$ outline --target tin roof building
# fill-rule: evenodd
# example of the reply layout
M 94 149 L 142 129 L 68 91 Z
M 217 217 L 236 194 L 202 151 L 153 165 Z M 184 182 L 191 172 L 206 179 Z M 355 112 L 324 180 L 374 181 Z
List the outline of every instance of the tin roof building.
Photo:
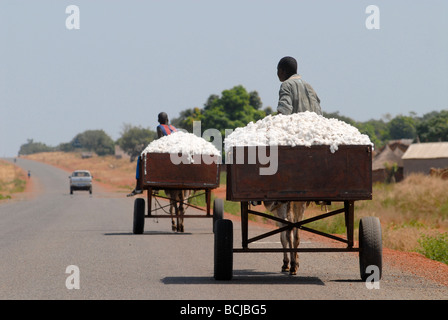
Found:
M 419 173 L 429 174 L 431 168 L 448 168 L 448 142 L 431 142 L 429 143 L 419 143 L 411 144 L 402 157 L 404 170 L 404 176 L 414 173 L 421 172 Z

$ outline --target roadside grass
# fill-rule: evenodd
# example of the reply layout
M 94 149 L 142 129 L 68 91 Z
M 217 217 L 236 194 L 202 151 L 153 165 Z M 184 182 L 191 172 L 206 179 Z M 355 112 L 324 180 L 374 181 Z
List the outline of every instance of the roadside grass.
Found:
M 13 198 L 14 194 L 22 192 L 25 190 L 27 181 L 26 176 L 22 169 L 6 161 L 0 160 L 0 200 L 9 199 Z
M 346 232 L 345 219 L 345 215 L 342 213 L 334 216 L 315 221 L 303 226 L 309 227 L 316 230 L 331 234 L 345 234 Z M 308 209 L 308 212 L 305 212 L 305 218 L 309 218 L 315 216 L 325 213 L 326 212 L 322 212 L 324 209 L 312 203 Z M 333 205 L 328 207 L 328 211 L 332 211 L 344 206 L 338 205 L 340 206 Z
M 434 236 L 430 236 L 424 235 L 420 237 L 418 241 L 421 247 L 416 250 L 420 253 L 426 257 L 430 259 L 442 262 L 448 265 L 448 233 L 444 232 L 446 233 L 441 233 Z
M 369 201 L 355 201 L 355 229 L 358 229 L 359 219 L 365 216 L 376 216 L 381 220 L 383 246 L 394 250 L 419 252 L 432 259 L 446 263 L 448 255 L 448 192 L 448 180 L 421 174 L 417 174 L 408 176 L 403 182 L 392 184 L 386 184 L 378 183 L 373 185 L 373 199 Z M 314 222 L 310 226 L 320 231 L 333 234 L 342 234 L 346 233 L 344 215 L 341 214 Z M 335 205 L 328 210 L 336 210 Z M 308 213 L 312 216 L 318 213 L 314 212 Z M 359 233 L 355 231 L 355 239 Z
M 374 183 L 373 188 L 373 200 L 355 202 L 355 240 L 357 240 L 359 218 L 366 216 L 375 216 L 380 219 L 382 227 L 383 246 L 394 250 L 418 252 L 442 261 L 446 261 L 448 235 L 448 191 L 448 181 L 437 177 L 421 175 L 411 175 L 401 182 L 392 184 Z M 125 159 L 116 159 L 112 156 L 100 157 L 96 156 L 88 159 L 82 159 L 80 154 L 74 153 L 52 152 L 27 156 L 27 158 L 45 162 L 68 170 L 83 169 L 90 170 L 95 180 L 112 186 L 117 190 L 124 193 L 133 189 L 135 185 L 135 162 L 131 163 Z M 344 214 L 338 214 L 306 225 L 314 229 L 331 234 L 346 234 Z M 240 203 L 224 200 L 224 211 L 238 216 L 240 212 Z M 324 208 L 312 203 L 305 213 L 305 219 L 323 213 Z M 192 203 L 199 206 L 205 206 L 205 196 L 193 198 Z M 341 207 L 343 203 L 334 203 L 327 209 L 331 211 Z M 226 185 L 226 176 L 224 172 L 220 176 L 222 186 Z M 250 219 L 263 222 L 265 219 L 249 215 Z M 256 210 L 263 211 L 265 207 L 259 206 Z M 212 192 L 212 204 L 214 198 Z

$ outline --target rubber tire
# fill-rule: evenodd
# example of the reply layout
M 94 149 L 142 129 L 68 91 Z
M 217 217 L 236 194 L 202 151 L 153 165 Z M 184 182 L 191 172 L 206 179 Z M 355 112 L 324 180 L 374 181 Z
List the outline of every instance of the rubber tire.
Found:
M 215 280 L 231 280 L 233 275 L 233 224 L 231 220 L 225 219 L 221 219 L 216 221 L 215 225 L 214 244 L 214 276 Z
M 137 198 L 134 202 L 134 210 L 133 229 L 133 233 L 136 234 L 142 234 L 144 230 L 145 214 L 145 200 L 141 198 Z
M 73 195 L 73 188 L 70 188 L 70 194 Z
M 90 187 L 89 190 L 89 194 L 92 194 L 92 187 Z
M 224 203 L 222 199 L 215 199 L 213 205 L 213 233 L 215 233 L 215 229 L 216 221 L 219 220 L 223 219 L 224 207 Z
M 382 235 L 380 221 L 377 217 L 364 217 L 360 219 L 359 228 L 359 249 L 360 247 L 359 257 L 360 273 L 362 281 L 366 281 L 371 274 L 372 273 L 367 273 L 366 268 L 371 265 L 377 266 L 379 273 L 379 280 L 381 279 L 382 273 Z

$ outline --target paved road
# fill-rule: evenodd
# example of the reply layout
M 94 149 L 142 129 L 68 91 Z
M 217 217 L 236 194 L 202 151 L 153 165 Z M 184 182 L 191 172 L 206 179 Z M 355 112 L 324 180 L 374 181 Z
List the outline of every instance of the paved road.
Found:
M 19 159 L 18 164 L 31 172 L 38 195 L 27 200 L 4 202 L 0 204 L 0 299 L 198 299 L 202 300 L 217 299 L 225 300 L 256 299 L 448 299 L 448 288 L 404 272 L 385 266 L 383 279 L 380 283 L 380 289 L 369 289 L 359 279 L 358 255 L 350 253 L 301 253 L 301 265 L 298 277 L 280 273 L 281 253 L 234 254 L 234 279 L 228 282 L 218 282 L 213 279 L 213 237 L 211 219 L 188 219 L 185 224 L 186 232 L 182 234 L 170 232 L 170 219 L 146 220 L 144 235 L 133 235 L 132 230 L 133 199 L 127 198 L 122 194 L 108 193 L 95 185 L 92 196 L 85 192 L 76 192 L 70 196 L 68 185 L 68 174 L 64 171 L 40 163 Z M 66 268 L 72 264 L 79 268 L 79 289 L 67 289 L 66 280 L 73 273 L 66 273 Z M 280 246 L 277 235 L 255 245 Z M 235 245 L 240 245 L 240 224 L 234 220 Z M 317 242 L 304 236 L 302 246 L 319 246 Z M 262 227 L 250 227 L 251 232 L 258 233 Z

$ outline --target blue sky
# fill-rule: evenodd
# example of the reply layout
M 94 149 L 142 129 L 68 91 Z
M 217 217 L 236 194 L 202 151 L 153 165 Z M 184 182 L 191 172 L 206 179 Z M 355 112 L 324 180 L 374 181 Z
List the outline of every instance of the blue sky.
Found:
M 287 55 L 293 56 L 299 61 L 299 73 L 317 90 L 323 111 L 332 112 L 337 111 L 358 121 L 381 118 L 388 113 L 394 116 L 414 112 L 420 115 L 436 110 L 448 109 L 448 18 L 448 0 L 415 1 L 389 1 L 233 0 L 103 1 L 49 0 L 34 1 L 0 0 L 0 157 L 16 155 L 21 145 L 29 139 L 55 146 L 86 130 L 102 129 L 114 139 L 119 138 L 124 123 L 156 129 L 158 112 L 166 111 L 172 119 L 187 108 L 202 107 L 210 94 L 217 94 L 236 85 L 242 85 L 249 91 L 257 90 L 265 106 L 276 107 L 280 83 L 275 75 L 278 59 Z M 380 9 L 380 30 L 366 29 L 366 7 L 372 4 Z M 80 12 L 80 30 L 67 30 L 65 22 L 69 15 L 65 11 L 68 5 L 77 5 Z

